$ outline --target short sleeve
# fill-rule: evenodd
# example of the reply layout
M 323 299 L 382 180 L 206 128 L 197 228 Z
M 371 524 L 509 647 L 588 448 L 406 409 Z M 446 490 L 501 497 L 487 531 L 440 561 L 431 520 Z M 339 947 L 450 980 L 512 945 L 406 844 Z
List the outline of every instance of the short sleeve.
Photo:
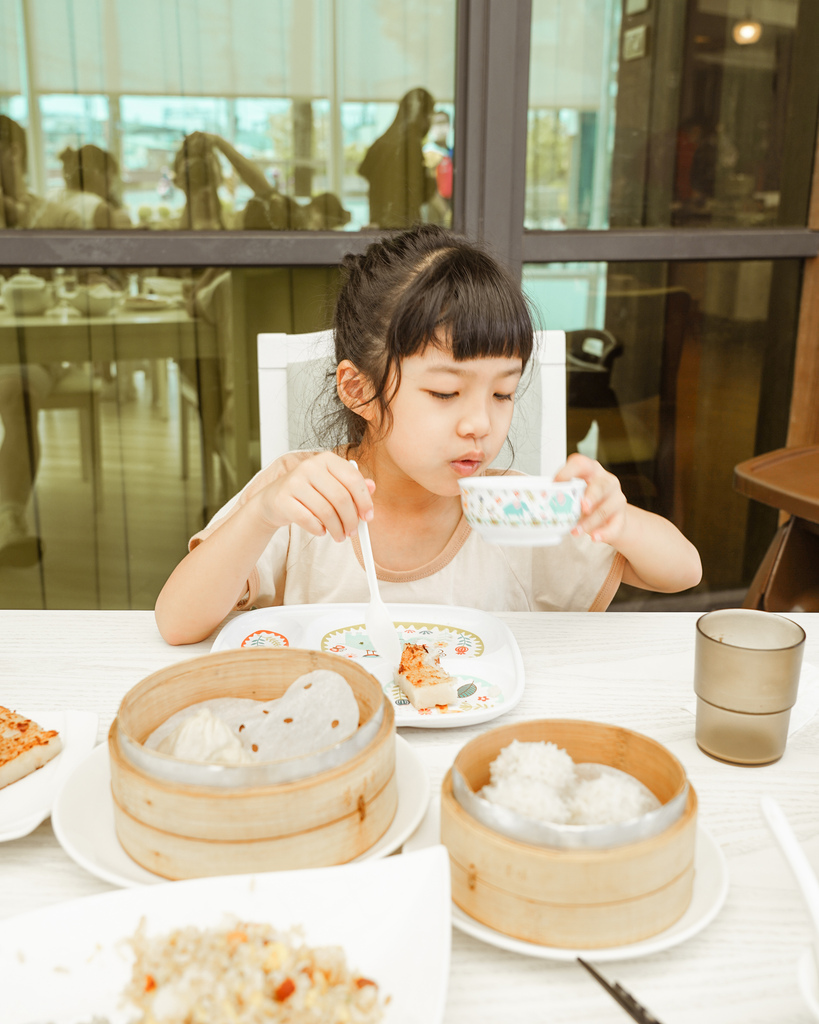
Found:
M 532 595 L 535 608 L 542 611 L 606 611 L 621 582 L 625 563 L 625 558 L 610 545 L 594 542 L 586 535 L 566 537 L 560 545 L 532 548 Z

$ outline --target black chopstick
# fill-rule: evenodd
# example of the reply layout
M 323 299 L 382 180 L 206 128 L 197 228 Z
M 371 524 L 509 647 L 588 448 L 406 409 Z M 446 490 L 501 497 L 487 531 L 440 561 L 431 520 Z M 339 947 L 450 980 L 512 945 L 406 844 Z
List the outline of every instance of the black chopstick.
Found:
M 599 974 L 596 969 L 584 960 L 578 956 L 578 961 L 618 1003 L 633 1019 L 643 1024 L 662 1024 L 659 1020 L 644 1007 L 620 985 L 616 982 L 612 985 Z

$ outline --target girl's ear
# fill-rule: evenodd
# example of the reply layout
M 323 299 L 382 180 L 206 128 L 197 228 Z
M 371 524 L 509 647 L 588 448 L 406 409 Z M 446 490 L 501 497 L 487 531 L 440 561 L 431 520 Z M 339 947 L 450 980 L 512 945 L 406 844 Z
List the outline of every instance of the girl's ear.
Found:
M 374 390 L 368 377 L 361 373 L 350 360 L 343 360 L 337 367 L 336 373 L 337 391 L 339 397 L 343 404 L 357 415 L 369 422 L 375 419 L 377 414 L 377 403 L 373 402 Z

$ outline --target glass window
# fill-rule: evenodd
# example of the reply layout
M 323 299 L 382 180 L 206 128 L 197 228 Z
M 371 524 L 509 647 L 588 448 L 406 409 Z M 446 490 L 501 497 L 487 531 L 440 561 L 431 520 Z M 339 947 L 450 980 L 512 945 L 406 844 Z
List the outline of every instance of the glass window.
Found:
M 139 226 L 147 228 L 357 230 L 366 227 L 404 227 L 421 220 L 450 224 L 452 218 L 456 0 L 409 0 L 388 4 L 375 0 L 180 0 L 170 7 L 162 0 L 33 0 L 0 0 L 0 113 L 14 123 L 0 122 L 0 161 L 6 226 L 48 229 Z
M 801 0 L 785 3 L 730 3 L 725 0 L 692 0 L 624 6 L 622 0 L 583 0 L 573 5 L 533 0 L 527 164 L 526 228 L 539 229 L 631 227 L 639 226 L 742 227 L 805 225 L 816 124 L 813 102 L 819 83 L 819 68 L 811 47 L 796 44 L 816 32 L 814 6 Z
M 0 289 L 0 607 L 152 608 L 163 583 L 185 551 L 188 539 L 259 469 L 258 387 L 255 339 L 260 332 L 301 333 L 328 328 L 338 274 L 336 267 L 210 269 L 148 268 L 128 274 L 114 268 L 78 269 L 67 267 L 32 271 L 4 268 Z
M 699 591 L 726 593 L 726 600 L 741 600 L 776 526 L 776 513 L 735 493 L 732 484 L 734 465 L 754 455 L 786 444 L 801 269 L 798 261 L 535 264 L 524 267 L 524 285 L 545 327 L 567 330 L 568 448 L 589 451 L 618 476 L 630 502 L 669 517 L 700 550 L 705 573 Z M 618 601 L 635 596 L 623 587 Z

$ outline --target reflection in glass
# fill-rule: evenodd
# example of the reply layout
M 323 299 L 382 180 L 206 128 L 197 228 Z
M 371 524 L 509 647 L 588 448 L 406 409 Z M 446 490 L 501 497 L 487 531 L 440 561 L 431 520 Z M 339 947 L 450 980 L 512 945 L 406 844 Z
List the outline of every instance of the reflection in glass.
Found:
M 630 502 L 669 517 L 700 550 L 705 571 L 701 590 L 737 592 L 747 587 L 775 528 L 775 518 L 732 491 L 733 466 L 754 454 L 783 446 L 786 436 L 800 279 L 799 261 L 744 261 L 740 262 L 546 265 L 527 265 L 523 283 L 547 327 L 567 330 L 568 451 L 593 438 L 600 461 L 618 476 Z
M 357 171 L 368 183 L 369 214 L 371 226 L 383 228 L 408 228 L 420 220 L 422 206 L 430 201 L 435 193 L 435 182 L 424 159 L 423 142 L 431 126 L 435 100 L 426 89 L 416 88 L 408 92 L 400 101 L 394 120 L 387 130 L 372 143 Z
M 622 0 L 580 0 L 573 4 L 555 4 L 547 0 L 533 0 L 527 150 L 525 227 L 535 229 L 608 228 L 611 150 L 616 98 L 617 56 Z
M 802 0 L 779 4 L 753 3 L 741 12 L 723 0 L 684 0 L 646 5 L 637 15 L 622 15 L 622 0 L 585 0 L 571 5 L 533 0 L 527 163 L 526 227 L 534 229 L 683 226 L 698 227 L 804 225 L 816 127 L 812 101 L 819 86 L 819 67 L 811 46 L 799 44 L 817 34 L 817 7 Z M 751 38 L 735 31 L 750 10 L 761 32 Z
M 131 227 L 131 219 L 122 204 L 122 184 L 117 160 L 105 150 L 92 144 L 85 144 L 78 149 L 68 146 L 59 154 L 63 167 L 63 187 L 47 194 L 44 204 L 30 226 L 42 229 L 69 229 L 80 230 Z
M 263 331 L 300 333 L 327 328 L 337 281 L 336 268 L 281 268 L 201 269 L 143 268 L 129 279 L 77 268 L 21 274 L 5 269 L 0 288 L 0 607 L 152 608 L 162 585 L 184 552 L 188 539 L 259 467 L 256 335 Z M 46 315 L 56 304 L 55 283 L 74 273 L 79 278 L 73 318 Z
M 221 227 L 263 230 L 356 230 L 371 224 L 412 218 L 446 223 L 451 215 L 456 0 L 418 7 L 414 2 L 315 0 L 210 0 L 205 18 L 199 0 L 179 0 L 170 18 L 165 0 L 102 0 L 90 8 L 80 0 L 0 0 L 0 111 L 18 122 L 26 133 L 29 153 L 28 190 L 41 198 L 64 188 L 62 156 L 96 147 L 121 169 L 122 187 L 115 198 L 97 193 L 126 214 L 129 221 L 110 225 L 161 228 L 219 223 Z M 395 125 L 407 122 L 407 97 L 429 96 L 423 133 L 408 146 L 413 158 L 407 164 L 398 149 L 385 162 L 373 155 L 376 211 L 370 209 L 372 181 L 358 172 L 369 151 Z M 215 166 L 208 170 L 219 202 L 194 218 L 175 160 L 183 143 L 201 148 L 207 137 Z

